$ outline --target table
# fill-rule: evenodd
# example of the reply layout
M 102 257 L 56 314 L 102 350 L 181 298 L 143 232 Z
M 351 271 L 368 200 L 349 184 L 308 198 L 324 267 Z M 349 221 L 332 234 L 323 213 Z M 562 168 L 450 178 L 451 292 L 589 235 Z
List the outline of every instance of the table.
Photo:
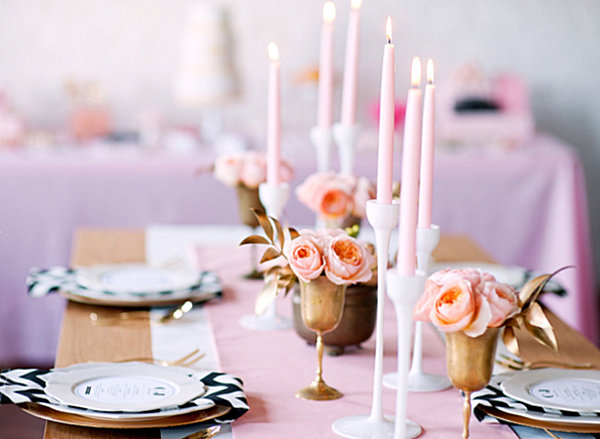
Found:
M 328 382 L 346 393 L 343 399 L 326 402 L 312 402 L 296 399 L 293 392 L 313 379 L 316 356 L 314 348 L 306 345 L 292 330 L 259 333 L 243 329 L 237 323 L 238 318 L 252 309 L 254 298 L 261 286 L 260 282 L 242 280 L 240 276 L 247 264 L 247 248 L 207 247 L 203 250 L 207 269 L 215 269 L 224 281 L 224 301 L 204 306 L 211 320 L 223 370 L 243 378 L 251 410 L 233 425 L 234 438 L 251 438 L 312 437 L 337 438 L 330 428 L 332 421 L 342 416 L 369 413 L 371 401 L 374 340 L 366 342 L 362 349 L 337 357 L 326 357 L 324 361 L 324 376 Z M 143 320 L 126 326 L 91 326 L 89 313 L 97 309 L 92 306 L 69 302 L 64 316 L 56 359 L 56 366 L 65 366 L 76 362 L 109 360 L 152 355 L 148 321 Z M 72 263 L 80 265 L 97 263 L 142 261 L 144 257 L 144 234 L 138 231 L 83 229 L 78 232 L 74 241 Z M 459 437 L 461 430 L 461 397 L 456 390 L 450 389 L 436 394 L 409 394 L 409 417 L 425 428 L 424 439 Z M 552 321 L 557 330 L 561 354 L 571 361 L 591 362 L 600 369 L 600 351 L 577 332 L 552 314 Z M 65 426 L 49 422 L 45 434 L 45 439 L 159 437 L 159 431 L 135 431 L 131 432 L 94 430 Z M 493 261 L 488 255 L 466 237 L 443 237 L 435 254 L 436 260 L 470 260 Z M 441 340 L 431 331 L 425 330 L 424 366 L 428 371 L 440 373 L 444 372 L 444 358 Z M 388 302 L 385 315 L 384 371 L 392 371 L 395 366 L 395 325 L 392 307 Z M 513 438 L 513 433 L 505 426 L 491 426 L 472 422 L 473 435 L 478 437 Z M 532 341 L 522 340 L 523 358 L 529 360 L 536 358 L 557 358 L 556 354 L 539 347 Z M 385 389 L 384 394 L 384 408 L 387 413 L 393 412 L 395 392 Z M 280 311 L 289 311 L 290 303 L 287 299 L 279 301 Z M 119 309 L 105 310 L 116 314 Z
M 153 224 L 238 224 L 235 192 L 208 175 L 196 173 L 212 164 L 212 151 L 208 148 L 192 155 L 179 155 L 163 151 L 147 151 L 132 148 L 92 149 L 78 148 L 52 154 L 0 151 L 0 260 L 5 261 L 0 267 L 0 295 L 4 303 L 0 310 L 0 362 L 50 362 L 55 350 L 63 301 L 56 297 L 38 301 L 29 300 L 24 293 L 24 281 L 30 266 L 45 267 L 68 264 L 70 238 L 77 227 L 126 227 L 143 228 Z M 573 149 L 554 138 L 538 136 L 519 149 L 510 152 L 485 149 L 440 149 L 436 155 L 433 218 L 444 233 L 468 235 L 503 264 L 511 264 L 546 272 L 571 264 L 577 268 L 564 271 L 557 277 L 571 293 L 566 299 L 549 299 L 560 317 L 598 343 L 598 310 L 592 259 L 585 188 L 580 161 Z M 307 138 L 296 134 L 283 139 L 284 153 L 296 166 L 295 186 L 315 169 L 313 152 Z M 374 178 L 376 170 L 375 142 L 368 140 L 357 156 L 357 173 Z M 314 224 L 314 216 L 292 196 L 287 207 L 287 216 L 295 225 Z M 400 164 L 396 161 L 395 176 L 399 176 Z

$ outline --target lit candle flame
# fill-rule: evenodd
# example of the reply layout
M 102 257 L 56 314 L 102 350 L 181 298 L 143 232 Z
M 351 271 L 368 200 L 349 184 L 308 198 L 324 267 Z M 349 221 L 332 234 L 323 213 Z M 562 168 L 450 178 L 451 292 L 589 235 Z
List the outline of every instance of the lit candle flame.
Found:
M 329 1 L 324 4 L 323 9 L 323 20 L 326 22 L 330 23 L 334 21 L 336 16 L 336 9 L 334 3 L 330 1 Z
M 427 82 L 432 85 L 434 81 L 434 65 L 432 59 L 428 59 L 426 69 Z
M 386 35 L 387 43 L 390 44 L 391 44 L 392 38 L 392 25 L 391 18 L 392 17 L 388 16 L 386 22 Z
M 268 45 L 268 55 L 271 61 L 278 61 L 279 59 L 279 52 L 278 47 L 274 42 L 270 42 Z
M 411 83 L 412 87 L 418 87 L 420 86 L 421 78 L 421 62 L 419 57 L 414 57 L 412 61 L 411 79 Z
M 354 9 L 358 9 L 360 8 L 362 4 L 362 0 L 351 0 L 351 8 Z

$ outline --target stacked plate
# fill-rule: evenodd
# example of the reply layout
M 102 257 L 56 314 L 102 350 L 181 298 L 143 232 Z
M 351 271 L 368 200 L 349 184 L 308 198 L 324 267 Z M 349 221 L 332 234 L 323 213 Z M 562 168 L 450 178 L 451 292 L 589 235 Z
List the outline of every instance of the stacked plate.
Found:
M 34 415 L 59 422 L 95 427 L 110 428 L 130 428 L 171 426 L 211 419 L 226 414 L 230 407 L 216 405 L 212 399 L 206 398 L 209 389 L 198 377 L 198 372 L 182 367 L 167 367 L 137 362 L 127 363 L 87 363 L 54 370 L 49 374 L 44 391 L 49 402 L 30 403 L 24 408 Z
M 489 386 L 473 395 L 473 402 L 477 410 L 502 420 L 535 427 L 574 432 L 600 432 L 600 370 L 579 370 L 546 368 L 493 376 Z
M 191 300 L 196 302 L 210 299 L 220 294 L 221 290 L 221 285 L 219 280 L 213 272 L 194 270 L 190 268 L 157 268 L 142 264 L 112 264 L 78 268 L 75 272 L 75 285 L 65 293 L 70 299 L 82 302 L 106 305 L 127 306 L 148 306 L 176 304 L 186 300 Z

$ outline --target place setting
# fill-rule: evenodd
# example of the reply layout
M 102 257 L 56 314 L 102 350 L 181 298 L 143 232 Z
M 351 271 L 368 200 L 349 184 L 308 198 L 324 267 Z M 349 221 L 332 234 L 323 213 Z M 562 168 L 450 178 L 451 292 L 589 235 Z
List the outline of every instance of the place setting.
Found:
M 67 367 L 47 370 L 27 369 L 14 369 L 0 372 L 0 404 L 16 404 L 32 415 L 60 423 L 97 428 L 112 428 L 125 429 L 170 427 L 208 421 L 219 423 L 229 423 L 241 416 L 249 409 L 240 379 L 226 373 L 201 371 L 181 366 L 164 366 L 159 364 L 133 361 L 122 362 L 106 362 L 77 364 Z

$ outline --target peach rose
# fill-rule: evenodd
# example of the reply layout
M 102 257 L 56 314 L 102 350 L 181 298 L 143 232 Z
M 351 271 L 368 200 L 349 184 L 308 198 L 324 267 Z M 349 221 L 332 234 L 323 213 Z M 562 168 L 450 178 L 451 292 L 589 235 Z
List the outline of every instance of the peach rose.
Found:
M 453 332 L 462 330 L 470 324 L 476 313 L 476 299 L 470 283 L 466 280 L 462 279 L 456 279 L 441 287 L 434 299 L 429 315 L 429 317 L 434 324 L 444 332 Z
M 488 326 L 493 327 L 498 327 L 502 325 L 504 321 L 513 315 L 518 311 L 518 296 L 516 291 L 511 286 L 496 282 L 486 282 L 483 287 L 483 294 L 489 304 L 491 311 L 491 319 Z
M 376 194 L 375 189 L 373 185 L 367 178 L 362 177 L 357 180 L 354 191 L 354 194 L 352 215 L 358 218 L 364 218 L 366 215 L 366 204 L 368 200 L 376 198 Z
M 239 182 L 239 176 L 242 165 L 242 156 L 237 154 L 233 155 L 226 155 L 218 157 L 214 166 L 214 176 L 220 181 L 228 186 L 235 187 Z
M 240 172 L 240 181 L 245 185 L 251 188 L 255 188 L 257 187 L 266 180 L 266 161 L 263 155 L 257 152 L 252 151 L 247 153 L 243 161 Z
M 324 259 L 318 243 L 313 236 L 305 235 L 301 235 L 290 241 L 286 245 L 284 252 L 292 270 L 297 277 L 307 282 L 319 276 L 322 272 L 324 268 Z
M 338 285 L 345 284 L 351 284 L 361 282 L 366 282 L 371 279 L 372 273 L 371 267 L 375 264 L 374 257 L 357 240 L 345 234 L 340 234 L 329 239 L 325 248 L 325 272 L 329 280 Z
M 351 212 L 353 205 L 353 187 L 351 181 L 347 178 L 341 177 L 332 172 L 312 174 L 296 190 L 296 194 L 301 202 L 314 212 L 318 213 L 325 219 L 333 220 L 345 217 Z

